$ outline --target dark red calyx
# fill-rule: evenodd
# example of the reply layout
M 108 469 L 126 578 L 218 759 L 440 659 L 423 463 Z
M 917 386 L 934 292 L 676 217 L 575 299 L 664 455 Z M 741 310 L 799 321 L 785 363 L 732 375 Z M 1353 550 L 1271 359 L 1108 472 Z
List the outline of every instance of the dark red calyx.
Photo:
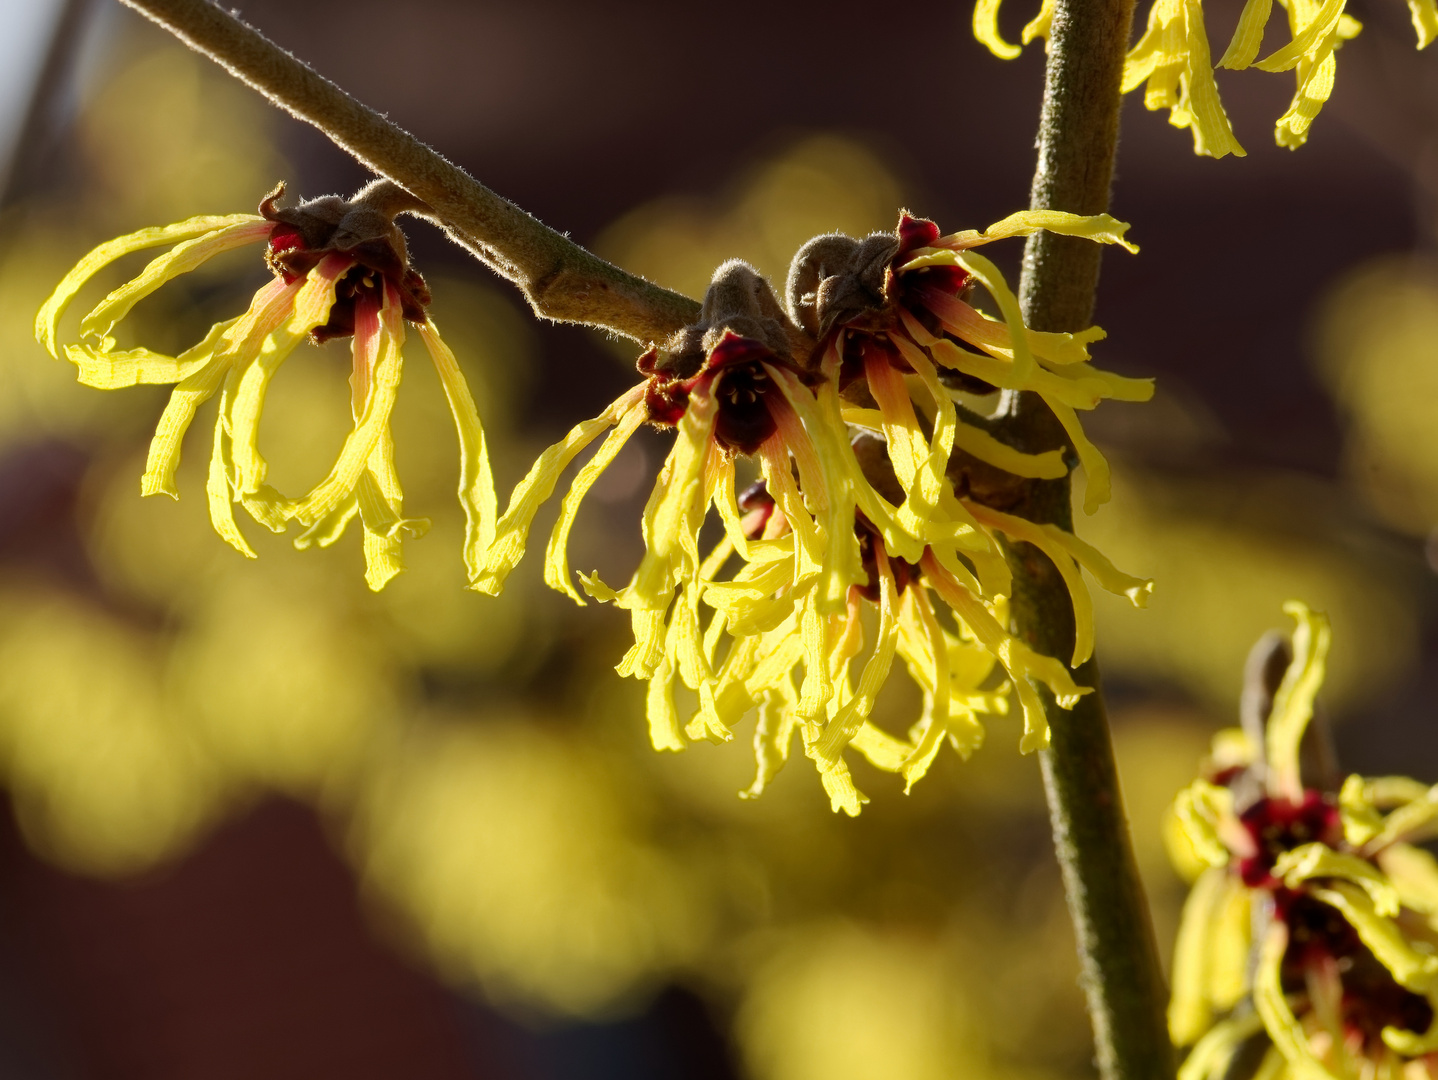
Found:
M 917 218 L 904 211 L 901 215 L 896 231 L 900 244 L 899 249 L 894 258 L 895 263 L 903 261 L 903 257 L 914 250 L 931 246 L 943 235 L 936 223 L 928 219 Z
M 868 584 L 851 586 L 865 599 L 877 604 L 882 596 L 877 554 L 885 549 L 879 532 L 861 512 L 856 511 L 855 531 L 859 540 L 862 565 L 868 579 Z M 921 574 L 921 568 L 889 554 L 888 559 L 889 570 L 895 581 L 896 595 L 901 595 L 911 582 L 917 581 Z
M 775 510 L 775 501 L 768 491 L 766 482 L 761 479 L 749 485 L 737 497 L 737 505 L 743 515 L 741 526 L 746 537 L 751 540 L 760 539 Z
M 714 376 L 713 390 L 718 400 L 718 411 L 715 422 L 715 439 L 727 449 L 746 455 L 753 454 L 778 428 L 769 406 L 769 395 L 781 393 L 759 360 L 750 362 L 726 366 Z
M 1238 871 L 1243 882 L 1251 888 L 1274 888 L 1278 883 L 1272 873 L 1276 861 L 1283 854 L 1310 842 L 1321 842 L 1336 848 L 1344 842 L 1340 813 L 1331 796 L 1309 788 L 1298 802 L 1268 797 L 1260 799 L 1240 813 L 1239 820 L 1254 842 L 1256 854 L 1238 860 Z
M 765 367 L 781 368 L 792 373 L 807 384 L 816 377 L 779 357 L 763 343 L 729 332 L 709 352 L 699 378 L 712 380 L 709 387 L 719 403 L 715 426 L 715 438 L 725 449 L 750 456 L 777 430 L 777 423 L 770 406 L 773 401 L 783 401 L 783 393 Z
M 371 289 L 378 291 L 378 281 L 388 281 L 398 292 L 404 319 L 423 324 L 431 296 L 423 277 L 409 265 L 404 237 L 392 220 L 374 210 L 331 195 L 283 209 L 276 204 L 285 191 L 282 183 L 260 205 L 260 214 L 274 223 L 265 257 L 270 270 L 290 285 L 311 271 L 326 255 L 337 254 L 353 259 L 355 265 L 340 283 L 330 321 L 313 333 L 317 341 L 350 334 L 354 324 L 353 304 Z
M 1364 944 L 1355 930 L 1339 911 L 1308 894 L 1280 887 L 1274 894 L 1274 915 L 1288 927 L 1289 943 L 1282 962 L 1281 983 L 1286 992 L 1302 993 L 1308 989 L 1307 974 L 1322 964 L 1337 971 L 1342 984 L 1341 1017 L 1347 1033 L 1360 1036 L 1365 1045 L 1375 1050 L 1383 1046 L 1380 1033 L 1388 1026 L 1415 1032 L 1426 1032 L 1433 1022 L 1434 1012 L 1426 998 L 1403 987 Z

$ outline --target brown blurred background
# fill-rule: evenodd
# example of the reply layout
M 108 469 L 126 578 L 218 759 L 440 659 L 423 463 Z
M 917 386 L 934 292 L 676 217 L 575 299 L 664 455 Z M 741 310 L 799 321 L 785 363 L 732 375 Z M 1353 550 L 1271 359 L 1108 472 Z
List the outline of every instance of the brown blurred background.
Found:
M 746 739 L 660 757 L 647 748 L 640 687 L 614 677 L 626 620 L 546 592 L 532 556 L 498 601 L 463 592 L 452 436 L 434 377 L 412 355 L 395 427 L 409 507 L 436 520 L 385 594 L 365 590 L 357 541 L 309 553 L 248 527 L 261 559 L 246 563 L 209 531 L 203 496 L 202 413 L 181 471 L 182 501 L 140 500 L 136 483 L 163 392 L 87 390 L 30 339 L 32 313 L 68 266 L 101 239 L 196 213 L 248 211 L 278 178 L 300 196 L 355 190 L 367 177 L 338 150 L 109 0 L 6 0 L 12 40 L 0 102 L 14 121 L 0 243 L 0 773 L 9 800 L 0 836 L 0 1078 L 413 1078 L 842 1080 L 1090 1076 L 1088 1033 L 1034 759 L 1017 755 L 1017 724 L 999 719 L 971 763 L 947 755 L 909 797 L 895 778 L 854 766 L 872 802 L 857 821 L 832 815 L 806 761 L 795 762 L 757 803 L 736 798 L 752 770 Z M 1367 29 L 1340 53 L 1336 93 L 1300 152 L 1276 149 L 1270 129 L 1292 92 L 1288 75 L 1228 74 L 1219 81 L 1247 159 L 1199 160 L 1164 117 L 1127 102 L 1114 207 L 1144 251 L 1105 255 L 1099 364 L 1159 381 L 1152 405 L 1104 404 L 1089 427 L 1116 465 L 1116 498 L 1079 529 L 1125 568 L 1159 580 L 1148 612 L 1100 601 L 1100 641 L 1137 848 L 1166 954 L 1185 887 L 1163 856 L 1159 818 L 1217 728 L 1234 720 L 1243 654 L 1291 596 L 1331 612 L 1336 634 L 1327 700 L 1346 767 L 1438 780 L 1438 541 L 1438 58 L 1415 52 L 1401 3 L 1350 4 Z M 982 226 L 1026 204 L 1042 72 L 1041 49 L 1004 64 L 971 41 L 969 3 L 731 3 L 720 9 L 654 3 L 248 0 L 242 16 L 521 206 L 632 269 L 696 296 L 718 261 L 742 255 L 775 276 L 810 234 L 890 228 L 901 204 L 953 230 Z M 502 493 L 543 446 L 633 382 L 633 348 L 581 329 L 536 325 L 508 287 L 420 222 L 406 230 L 491 435 Z M 262 433 L 279 487 L 307 485 L 327 467 L 347 423 L 344 344 L 296 356 L 277 379 Z M 576 535 L 573 563 L 622 579 L 638 554 L 638 514 L 665 442 L 639 438 L 597 488 Z M 174 283 L 136 310 L 136 340 L 178 349 L 242 306 L 264 269 L 240 256 Z M 917 701 L 896 677 L 879 707 L 901 729 Z M 1207 5 L 1218 49 L 1237 18 L 1238 2 Z M 1032 12 L 1011 0 L 1010 37 Z

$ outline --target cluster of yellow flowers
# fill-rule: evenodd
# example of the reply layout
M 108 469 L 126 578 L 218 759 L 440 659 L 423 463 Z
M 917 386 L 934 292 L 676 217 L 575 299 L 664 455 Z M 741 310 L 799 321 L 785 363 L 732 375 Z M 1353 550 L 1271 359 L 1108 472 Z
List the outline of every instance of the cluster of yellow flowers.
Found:
M 572 481 L 546 549 L 544 580 L 583 605 L 568 566 L 567 542 L 585 493 L 643 423 L 677 431 L 643 516 L 644 560 L 622 589 L 581 573 L 584 592 L 629 611 L 635 639 L 618 670 L 648 681 L 648 720 L 655 748 L 682 749 L 688 739 L 729 740 L 739 719 L 756 710 L 757 795 L 786 759 L 797 730 L 836 808 L 857 814 L 862 801 L 842 755 L 850 745 L 878 766 L 916 782 L 946 740 L 966 757 L 983 739 L 980 714 L 1006 712 L 1011 691 L 1024 713 L 1023 750 L 1048 745 L 1039 684 L 1067 708 L 1087 691 L 1069 673 L 1093 653 L 1092 605 L 1081 573 L 1142 605 L 1152 583 L 1123 574 L 1069 531 L 1000 511 L 957 491 L 948 471 L 956 450 L 1020 478 L 1060 478 L 1071 468 L 1062 451 L 1023 454 L 963 417 L 959 405 L 1000 390 L 1034 392 L 1056 415 L 1086 470 L 1088 511 L 1109 497 L 1108 466 L 1076 418 L 1105 398 L 1146 401 L 1153 384 L 1093 369 L 1087 348 L 1103 333 L 1057 334 L 1027 330 L 1004 278 L 976 247 L 1043 229 L 1132 248 L 1117 220 L 1045 211 L 1014 214 L 985 231 L 943 235 L 933 223 L 904 215 L 894 234 L 818 237 L 796 256 L 784 304 L 748 265 L 731 261 L 716 273 L 698 322 L 639 359 L 640 383 L 542 454 L 499 515 L 481 426 L 463 378 L 428 315 L 429 292 L 408 261 L 402 236 L 373 200 L 326 198 L 279 210 L 275 193 L 256 215 L 198 219 L 132 234 L 96 248 L 64 280 L 37 317 L 37 338 L 58 356 L 60 318 L 77 291 L 100 269 L 131 251 L 175 244 L 81 320 L 79 341 L 62 349 L 88 385 L 176 384 L 153 442 L 142 491 L 172 493 L 182 437 L 200 402 L 221 392 L 207 492 L 214 528 L 243 554 L 253 554 L 233 519 L 234 503 L 278 533 L 299 522 L 298 546 L 333 544 L 356 513 L 363 523 L 368 583 L 377 590 L 402 568 L 400 540 L 428 523 L 404 517 L 389 428 L 406 321 L 415 326 L 434 359 L 459 431 L 470 587 L 495 595 L 523 556 L 534 517 L 574 458 L 609 433 Z M 257 432 L 267 386 L 280 365 L 304 337 L 353 336 L 353 427 L 330 474 L 303 497 L 287 497 L 268 484 Z M 140 298 L 219 252 L 263 240 L 274 275 L 244 315 L 215 326 L 202 342 L 177 357 L 118 347 L 110 331 Z M 1056 564 L 1071 592 L 1078 630 L 1072 657 L 1041 656 L 1004 627 L 1011 582 L 1002 546 L 1013 541 L 1036 545 Z M 902 738 L 868 721 L 897 654 L 924 693 L 923 713 Z M 683 724 L 674 699 L 676 678 L 697 695 L 697 712 Z M 855 680 L 848 669 L 864 649 L 865 605 L 876 609 L 873 643 Z M 724 537 L 701 557 L 699 536 L 712 505 Z M 992 318 L 967 302 L 973 285 L 986 290 L 1002 318 Z M 740 468 L 757 471 L 758 481 L 741 492 Z
M 1291 660 L 1279 685 L 1261 739 L 1239 728 L 1219 732 L 1201 778 L 1178 796 L 1170 820 L 1176 862 L 1199 871 L 1184 912 L 1174 956 L 1169 1026 L 1176 1045 L 1193 1045 L 1179 1080 L 1216 1080 L 1244 1061 L 1248 1075 L 1299 1080 L 1356 1080 L 1377 1077 L 1429 1080 L 1438 1076 L 1438 861 L 1416 843 L 1438 834 L 1438 790 L 1404 777 L 1365 778 L 1351 774 L 1341 783 L 1307 782 L 1300 769 L 1300 751 L 1323 677 L 1330 635 L 1327 618 L 1295 602 L 1285 608 L 1297 621 Z
M 1228 46 L 1216 65 L 1212 62 L 1201 0 L 1153 0 L 1145 32 L 1126 57 L 1121 89 L 1126 94 L 1144 85 L 1144 105 L 1150 110 L 1167 109 L 1172 126 L 1191 129 L 1195 153 L 1216 157 L 1245 155 L 1223 108 L 1214 76 L 1215 68 L 1241 70 L 1251 67 L 1267 72 L 1295 71 L 1296 89 L 1289 108 L 1275 124 L 1275 140 L 1279 146 L 1297 148 L 1307 141 L 1308 130 L 1334 88 L 1337 48 L 1360 33 L 1362 25 L 1345 11 L 1347 0 L 1278 0 L 1286 12 L 1291 40 L 1261 60 L 1257 58 L 1272 12 L 1273 0 L 1247 0 Z M 973 17 L 974 36 L 997 56 L 1009 60 L 1019 55 L 1021 48 L 1003 40 L 996 23 L 1002 0 L 977 0 Z M 1438 4 L 1433 0 L 1407 0 L 1420 50 L 1438 37 Z M 1044 0 L 1039 14 L 1021 31 L 1024 45 L 1039 37 L 1047 39 L 1055 0 Z

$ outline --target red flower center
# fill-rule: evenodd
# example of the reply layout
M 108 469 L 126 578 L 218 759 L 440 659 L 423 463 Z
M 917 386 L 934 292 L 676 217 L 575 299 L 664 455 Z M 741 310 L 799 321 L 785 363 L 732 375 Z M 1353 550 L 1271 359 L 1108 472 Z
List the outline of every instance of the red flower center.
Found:
M 1342 842 L 1342 828 L 1339 812 L 1331 797 L 1310 788 L 1298 803 L 1281 798 L 1262 798 L 1239 814 L 1240 821 L 1254 841 L 1256 854 L 1239 860 L 1238 871 L 1245 885 L 1251 888 L 1272 888 L 1278 884 L 1272 873 L 1274 865 L 1281 855 L 1307 843 L 1318 841 L 1335 847 Z

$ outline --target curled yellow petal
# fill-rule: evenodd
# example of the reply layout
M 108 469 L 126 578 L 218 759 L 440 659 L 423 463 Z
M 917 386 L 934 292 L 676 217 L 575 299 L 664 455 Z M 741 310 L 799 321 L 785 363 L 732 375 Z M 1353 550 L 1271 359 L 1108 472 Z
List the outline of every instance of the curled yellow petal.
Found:
M 307 275 L 302 286 L 293 296 L 290 309 L 283 323 L 263 338 L 254 354 L 243 357 L 251 362 L 243 366 L 238 389 L 227 413 L 233 444 L 233 458 L 239 493 L 247 494 L 260 490 L 266 479 L 267 465 L 259 449 L 259 425 L 265 397 L 271 380 L 280 367 L 312 330 L 328 321 L 339 279 L 354 261 L 344 256 L 328 255 Z M 357 324 L 354 345 L 355 350 L 361 349 L 361 333 Z M 402 342 L 403 331 L 401 322 L 398 333 Z M 364 318 L 357 308 L 357 319 Z
M 179 463 L 183 438 L 199 405 L 211 397 L 234 365 L 257 349 L 264 336 L 278 326 L 300 286 L 298 282 L 289 286 L 276 279 L 256 293 L 246 314 L 230 322 L 211 329 L 221 329 L 207 363 L 180 382 L 172 392 L 150 445 L 141 486 L 143 496 L 164 493 L 178 498 L 174 475 Z M 217 423 L 228 424 L 228 405 L 227 401 L 221 408 Z M 203 355 L 199 350 L 211 342 L 208 337 L 196 348 L 196 359 Z
M 972 24 L 974 37 L 998 58 L 1009 60 L 1017 58 L 1021 53 L 1021 47 L 1005 42 L 998 30 L 997 19 L 1002 0 L 977 0 L 974 10 Z
M 460 467 L 458 497 L 466 519 L 463 557 L 469 583 L 473 583 L 480 573 L 482 556 L 494 539 L 497 515 L 497 500 L 484 432 L 467 383 L 453 353 L 440 336 L 437 326 L 431 320 L 419 326 L 418 331 L 430 355 L 448 403 L 455 426 L 460 450 Z
M 38 342 L 58 359 L 58 323 L 74 297 L 90 278 L 106 266 L 127 254 L 161 245 L 185 241 L 242 223 L 260 220 L 253 215 L 207 215 L 194 217 L 172 225 L 143 229 L 103 243 L 88 253 L 65 276 L 40 308 L 35 320 L 35 335 Z
M 569 535 L 584 497 L 597 479 L 610 464 L 648 415 L 641 402 L 625 413 L 594 455 L 581 469 L 561 504 L 560 514 L 549 539 L 545 557 L 544 578 L 547 585 L 570 596 L 575 602 L 583 606 L 584 602 L 571 583 L 567 553 Z
M 138 276 L 110 293 L 82 319 L 79 328 L 82 336 L 102 338 L 141 300 L 175 277 L 192 270 L 219 254 L 267 238 L 273 226 L 266 220 L 245 216 L 243 219 L 179 244 L 167 253 L 152 260 Z
M 1272 9 L 1272 0 L 1247 0 L 1228 48 L 1216 66 L 1227 69 L 1241 70 L 1251 65 L 1256 59 Z
M 1011 214 L 985 229 L 983 233 L 967 232 L 941 238 L 935 246 L 951 247 L 960 250 L 1001 239 L 1020 236 L 1029 236 L 1041 230 L 1089 239 L 1099 243 L 1116 244 L 1135 254 L 1140 249 L 1124 237 L 1131 226 L 1107 214 L 1091 215 L 1079 215 L 1057 210 L 1026 210 Z
M 494 539 L 484 553 L 480 570 L 470 586 L 478 591 L 497 596 L 507 577 L 523 556 L 529 528 L 538 509 L 550 496 L 561 473 L 579 453 L 603 432 L 613 426 L 643 398 L 642 383 L 618 398 L 598 416 L 574 426 L 562 441 L 545 450 L 511 494 L 507 509 L 496 525 Z
M 740 793 L 742 798 L 757 798 L 787 761 L 797 717 L 785 697 L 766 695 L 760 702 L 753 743 L 756 760 L 756 776 L 750 787 Z
M 1329 38 L 1336 33 L 1339 21 L 1343 15 L 1347 0 L 1324 0 L 1323 4 L 1304 24 L 1287 44 L 1253 65 L 1261 70 L 1274 73 L 1288 70 L 1296 66 L 1305 59 L 1318 60 Z M 1325 50 L 1331 53 L 1331 44 Z
M 1433 0 L 1407 0 L 1417 40 L 1419 50 L 1426 48 L 1438 35 L 1438 4 Z
M 381 331 L 378 337 L 378 356 L 372 368 L 372 382 L 365 400 L 363 410 L 329 474 L 294 505 L 293 517 L 303 525 L 311 525 L 331 512 L 354 491 L 371 453 L 388 425 L 402 376 L 401 348 L 404 332 L 397 291 L 386 283 L 384 304 L 380 314 Z
M 1423 993 L 1433 987 L 1438 971 L 1438 956 L 1416 950 L 1394 921 L 1380 912 L 1369 894 L 1362 888 L 1347 881 L 1332 880 L 1325 886 L 1310 886 L 1311 895 L 1338 910 L 1357 933 L 1362 941 L 1399 984 L 1416 993 Z
M 1175 1045 L 1181 1047 L 1193 1043 L 1210 1028 L 1213 1018 L 1213 1004 L 1209 997 L 1208 960 L 1213 953 L 1215 916 L 1226 895 L 1230 880 L 1226 868 L 1210 868 L 1198 877 L 1185 902 L 1175 943 L 1171 968 L 1170 993 L 1167 1015 L 1169 1033 Z
M 1302 845 L 1281 855 L 1276 861 L 1273 871 L 1290 889 L 1297 889 L 1305 883 L 1318 879 L 1348 882 L 1359 887 L 1367 894 L 1376 915 L 1390 919 L 1398 914 L 1401 902 L 1398 893 L 1382 872 L 1365 859 L 1335 851 L 1322 843 L 1315 842 Z
M 1312 717 L 1314 701 L 1323 680 L 1331 633 L 1328 616 L 1312 611 L 1298 600 L 1284 603 L 1284 611 L 1294 617 L 1297 624 L 1293 634 L 1293 658 L 1275 694 L 1266 733 L 1266 752 L 1269 792 L 1297 803 L 1302 798 L 1303 786 L 1299 770 L 1299 748 L 1304 733 Z
M 233 394 L 238 381 L 232 368 L 227 378 L 221 404 L 221 414 L 215 425 L 211 459 L 206 488 L 211 522 L 217 533 L 239 552 L 249 558 L 256 558 L 255 554 L 238 528 L 233 516 L 233 491 L 230 480 L 232 467 L 229 455 L 228 436 L 223 420 L 224 406 Z

